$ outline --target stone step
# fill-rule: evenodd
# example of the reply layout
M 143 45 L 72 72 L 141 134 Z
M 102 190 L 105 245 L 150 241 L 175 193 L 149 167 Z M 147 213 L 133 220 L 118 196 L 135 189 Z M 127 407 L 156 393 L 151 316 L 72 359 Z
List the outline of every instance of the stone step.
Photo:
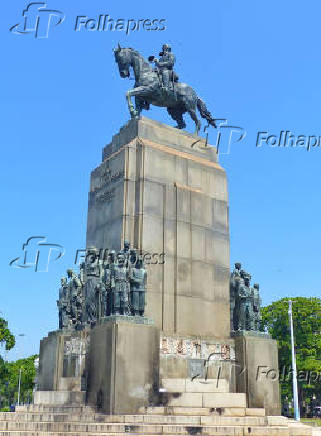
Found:
M 4 413 L 0 415 L 0 429 L 3 423 L 15 423 L 17 426 L 30 423 L 59 423 L 69 425 L 76 423 L 79 424 L 86 424 L 99 425 L 104 423 L 133 424 L 171 424 L 188 425 L 192 426 L 197 425 L 232 425 L 253 426 L 276 425 L 286 425 L 287 419 L 282 417 L 267 417 L 263 416 L 259 417 L 248 416 L 238 417 L 210 415 L 212 416 L 188 416 L 166 415 L 125 415 L 121 416 L 113 415 L 96 415 L 89 417 L 86 415 L 43 415 L 24 414 Z M 9 424 L 8 428 L 13 429 Z
M 2 412 L 0 415 L 0 422 L 12 422 L 21 423 L 25 422 L 44 423 L 66 423 L 70 424 L 75 423 L 98 424 L 103 423 L 129 423 L 133 424 L 138 423 L 176 424 L 195 425 L 267 425 L 285 425 L 289 421 L 284 417 L 247 416 L 236 417 L 238 416 L 211 415 L 205 416 L 173 415 L 100 415 L 96 414 L 92 415 L 70 414 L 46 414 L 36 413 L 38 414 Z
M 239 429 L 251 429 L 258 434 L 265 434 L 266 429 L 269 428 L 269 434 L 276 434 L 275 430 L 288 430 L 288 425 L 269 426 L 263 425 L 258 422 L 238 423 L 222 423 L 215 425 L 210 425 L 213 423 L 204 423 L 204 425 L 174 424 L 125 423 L 94 423 L 89 424 L 81 423 L 39 422 L 21 422 L 9 421 L 7 422 L 0 422 L 0 431 L 10 431 L 49 432 L 76 433 L 88 434 L 86 433 L 99 433 L 103 434 L 114 433 L 128 433 L 149 434 L 153 433 L 158 434 L 166 434 L 170 433 L 177 434 L 193 434 L 197 433 L 206 434 L 217 434 L 222 430 L 228 428 L 235 432 L 236 429 L 239 434 Z M 250 431 L 251 435 L 254 433 Z
M 51 432 L 19 432 L 21 431 L 15 432 L 14 431 L 2 432 L 0 430 L 0 436 L 80 436 L 80 433 L 73 433 Z M 240 430 L 235 430 L 233 433 L 231 429 L 224 428 L 220 432 L 216 433 L 216 436 L 244 436 L 244 433 Z M 125 432 L 127 433 L 108 433 L 108 436 L 138 436 L 140 433 L 131 433 Z M 189 433 L 186 434 L 203 435 L 205 433 L 200 433 L 193 430 Z M 90 433 L 86 433 L 86 436 L 102 436 L 102 434 Z M 177 436 L 177 434 L 171 433 L 166 433 L 166 436 Z M 156 433 L 154 434 L 150 434 L 147 436 L 160 436 Z M 264 434 L 260 434 L 260 436 L 264 436 Z M 265 434 L 268 435 L 268 433 Z M 289 436 L 289 434 L 286 435 Z
M 303 423 L 292 420 L 288 420 L 288 424 L 290 433 L 290 436 L 311 436 L 313 428 L 309 426 L 303 424 Z
M 164 429 L 161 427 L 158 428 L 154 426 L 155 432 L 148 432 L 138 426 L 135 428 L 129 428 L 124 431 L 113 431 L 106 433 L 98 433 L 89 431 L 85 433 L 88 436 L 102 436 L 105 434 L 109 436 L 136 435 L 148 434 L 148 436 L 165 434 L 168 436 L 173 436 L 178 434 L 191 435 L 205 435 L 228 436 L 290 436 L 288 427 L 250 427 L 244 428 L 240 426 L 205 427 L 184 427 L 178 432 L 171 428 Z M 60 432 L 54 431 L 23 431 L 25 430 L 15 431 L 9 430 L 7 431 L 0 431 L 0 436 L 80 436 L 82 433 L 78 431 Z
M 160 387 L 161 391 L 176 393 L 185 393 L 183 392 L 192 393 L 206 392 L 213 393 L 218 393 L 220 392 L 225 393 L 229 393 L 229 384 L 228 380 L 224 379 L 197 379 L 199 378 L 193 380 L 189 379 L 175 378 L 165 378 L 167 379 L 162 379 Z
M 28 415 L 39 418 L 42 414 L 12 413 L 1 413 L 1 419 L 9 416 L 18 418 L 0 422 L 0 436 L 79 436 L 83 434 L 89 436 L 118 435 L 149 435 L 164 434 L 168 435 L 189 434 L 227 436 L 231 435 L 238 436 L 312 436 L 312 428 L 301 423 L 279 416 L 259 416 L 261 409 L 245 409 L 245 413 L 256 412 L 258 416 L 249 416 L 233 417 L 213 415 L 201 415 L 197 416 L 181 415 L 157 415 L 153 414 L 143 415 L 125 415 L 121 416 L 107 415 L 90 415 L 97 418 L 118 419 L 122 418 L 123 422 L 96 422 L 92 423 L 70 422 L 48 422 L 18 421 L 19 416 L 24 418 Z M 56 419 L 65 418 L 69 414 L 51 414 Z M 75 417 L 83 418 L 81 415 L 71 415 Z
M 86 410 L 84 412 L 69 410 L 69 408 L 61 411 L 50 412 L 46 411 L 16 411 L 15 413 L 9 412 L 0 412 L 0 420 L 10 420 L 14 419 L 27 420 L 33 420 L 52 421 L 61 419 L 65 421 L 69 419 L 68 417 L 74 417 L 78 419 L 91 421 L 108 420 L 108 422 L 122 421 L 134 415 L 108 415 Z M 249 408 L 210 408 L 176 407 L 170 406 L 166 407 L 163 406 L 159 407 L 143 407 L 139 409 L 139 416 L 148 415 L 159 415 L 163 416 L 170 415 L 195 416 L 195 417 L 202 416 L 265 416 L 265 409 Z
M 47 432 L 20 432 L 8 431 L 1 432 L 0 430 L 0 436 L 80 436 L 80 434 L 79 433 L 75 433 Z M 135 433 L 131 433 L 125 432 L 127 433 L 108 433 L 108 436 L 136 436 L 139 434 Z M 88 433 L 86 433 L 86 436 L 102 436 L 102 434 Z M 166 434 L 166 436 L 178 436 L 175 434 Z M 151 434 L 148 436 L 160 436 L 157 434 Z M 226 434 L 220 434 L 222 435 L 217 434 L 217 436 L 226 436 Z
M 164 392 L 161 396 L 160 402 L 165 406 L 184 407 L 203 408 L 201 407 L 214 408 L 237 407 L 239 408 L 246 407 L 246 394 L 242 393 L 197 393 L 193 392 L 176 393 Z
M 207 416 L 211 415 L 224 416 L 265 416 L 265 409 L 263 408 L 230 407 L 218 407 L 214 408 L 204 407 L 183 407 L 163 406 L 159 407 L 158 406 L 154 407 L 143 407 L 139 409 L 139 413 L 149 415 L 176 415 L 199 416 Z
M 229 407 L 191 407 L 169 406 L 161 406 L 157 407 L 142 407 L 138 410 L 140 414 L 172 415 L 192 415 L 199 416 L 216 414 L 214 415 L 235 416 L 265 416 L 265 412 L 264 408 Z M 16 406 L 16 413 L 49 414 L 78 414 L 90 416 L 94 415 L 101 416 L 105 416 L 107 415 L 98 414 L 92 407 L 86 406 L 59 406 L 37 405 Z
M 31 404 L 25 405 L 16 406 L 16 412 L 35 412 L 35 413 L 39 412 L 62 413 L 68 412 L 73 413 L 85 413 L 83 412 L 95 413 L 95 409 L 93 407 L 82 405 L 75 404 L 65 405 L 59 405 L 44 404 L 40 405 L 36 404 Z

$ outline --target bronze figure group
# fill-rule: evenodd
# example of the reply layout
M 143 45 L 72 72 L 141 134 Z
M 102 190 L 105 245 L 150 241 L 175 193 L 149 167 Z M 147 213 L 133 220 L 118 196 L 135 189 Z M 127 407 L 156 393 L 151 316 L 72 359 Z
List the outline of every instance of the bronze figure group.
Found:
M 62 278 L 57 304 L 59 309 L 59 328 L 80 330 L 85 326 L 94 326 L 102 318 L 114 315 L 135 316 L 143 316 L 145 309 L 146 277 L 146 272 L 142 258 L 135 249 L 130 249 L 130 244 L 125 240 L 124 248 L 117 253 L 113 250 L 105 250 L 103 259 L 98 254 L 98 250 L 90 247 L 86 252 L 86 260 L 80 266 L 79 274 L 67 269 L 67 277 Z
M 230 286 L 230 297 L 231 319 L 231 331 L 261 331 L 261 319 L 260 306 L 261 302 L 259 292 L 259 284 L 255 283 L 251 288 L 251 275 L 241 268 L 241 263 L 235 263 L 235 267 L 231 275 Z

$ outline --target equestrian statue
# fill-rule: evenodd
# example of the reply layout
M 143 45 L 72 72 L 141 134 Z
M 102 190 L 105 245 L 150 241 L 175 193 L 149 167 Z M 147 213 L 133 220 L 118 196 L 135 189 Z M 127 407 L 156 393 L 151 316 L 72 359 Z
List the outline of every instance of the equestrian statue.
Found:
M 186 126 L 183 116 L 187 111 L 195 123 L 196 128 L 195 133 L 198 134 L 201 124 L 196 113 L 196 107 L 202 118 L 206 119 L 208 124 L 216 128 L 215 120 L 207 108 L 205 104 L 197 95 L 193 88 L 184 83 L 178 81 L 178 77 L 173 68 L 175 63 L 175 57 L 168 44 L 164 44 L 158 58 L 150 56 L 147 62 L 139 52 L 132 48 L 122 48 L 118 43 L 118 47 L 114 49 L 115 59 L 118 65 L 120 76 L 124 78 L 130 78 L 130 68 L 132 68 L 135 79 L 135 84 L 133 89 L 127 91 L 126 97 L 130 114 L 132 118 L 138 118 L 143 109 L 148 110 L 151 104 L 157 106 L 166 107 L 169 114 L 177 123 L 177 129 L 184 129 Z M 135 97 L 135 108 L 134 106 L 131 97 Z

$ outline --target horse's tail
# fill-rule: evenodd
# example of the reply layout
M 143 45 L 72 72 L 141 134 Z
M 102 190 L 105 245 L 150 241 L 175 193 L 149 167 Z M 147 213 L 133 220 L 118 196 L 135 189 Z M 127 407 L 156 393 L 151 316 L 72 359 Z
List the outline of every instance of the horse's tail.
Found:
M 206 119 L 210 125 L 211 125 L 216 128 L 217 127 L 214 119 L 209 111 L 206 106 L 204 102 L 199 98 L 197 98 L 197 107 L 200 113 L 201 117 Z

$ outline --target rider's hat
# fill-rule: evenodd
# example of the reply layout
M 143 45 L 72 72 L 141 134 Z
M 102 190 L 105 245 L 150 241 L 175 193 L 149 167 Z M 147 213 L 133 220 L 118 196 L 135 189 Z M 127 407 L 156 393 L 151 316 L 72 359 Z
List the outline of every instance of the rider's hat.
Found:
M 171 51 L 171 46 L 167 44 L 163 44 L 162 49 L 164 51 Z

